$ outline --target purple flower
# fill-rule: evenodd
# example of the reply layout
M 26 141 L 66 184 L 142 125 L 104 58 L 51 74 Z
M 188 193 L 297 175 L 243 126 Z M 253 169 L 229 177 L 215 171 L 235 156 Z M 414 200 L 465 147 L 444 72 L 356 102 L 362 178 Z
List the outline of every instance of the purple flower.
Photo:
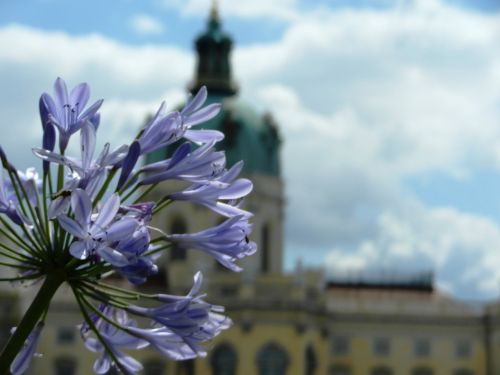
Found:
M 216 180 L 219 185 L 213 183 L 197 184 L 192 185 L 183 191 L 171 194 L 170 198 L 174 200 L 185 200 L 197 203 L 203 205 L 224 216 L 229 217 L 241 215 L 245 217 L 249 217 L 253 214 L 238 207 L 238 201 L 252 191 L 252 184 L 250 180 L 243 178 L 235 179 L 242 169 L 243 163 L 239 162 L 234 165 L 231 169 L 224 172 Z
M 116 249 L 120 251 L 127 259 L 128 264 L 126 266 L 118 268 L 118 271 L 124 276 L 133 284 L 138 285 L 144 283 L 148 277 L 158 272 L 158 268 L 154 263 L 154 257 L 142 255 L 149 249 L 150 235 L 146 226 L 142 225 L 129 237 L 119 241 L 116 245 Z
M 109 151 L 109 143 L 105 144 L 104 148 L 97 158 L 93 160 L 96 142 L 96 131 L 93 125 L 89 122 L 82 125 L 80 143 L 81 155 L 79 159 L 59 154 L 48 150 L 37 148 L 33 148 L 33 153 L 43 160 L 67 166 L 71 171 L 75 172 L 80 180 L 80 188 L 82 184 L 86 186 L 92 183 L 93 180 L 99 180 L 98 176 L 103 178 L 105 168 L 117 164 L 123 160 L 127 154 L 128 150 L 127 146 L 123 145 L 111 153 Z
M 220 104 L 211 104 L 201 109 L 207 97 L 206 87 L 202 87 L 194 98 L 188 102 L 181 112 L 166 112 L 166 104 L 163 102 L 154 117 L 146 126 L 139 139 L 141 153 L 146 154 L 171 144 L 177 141 L 183 137 L 198 144 L 222 140 L 224 136 L 221 132 L 214 130 L 192 130 L 191 127 L 211 119 L 219 113 L 220 109 Z
M 19 225 L 23 225 L 23 221 L 22 216 L 18 209 L 18 201 L 14 191 L 12 190 L 12 186 L 10 180 L 6 181 L 4 179 L 3 172 L 3 168 L 0 171 L 0 212 L 5 214 L 15 223 Z
M 156 206 L 156 202 L 144 202 L 138 203 L 128 206 L 129 205 L 122 205 L 120 208 L 121 212 L 127 213 L 131 215 L 137 219 L 140 223 L 144 224 L 150 222 L 152 218 L 153 212 L 154 207 Z
M 127 374 L 136 374 L 143 369 L 142 364 L 119 349 L 141 349 L 148 346 L 147 342 L 127 333 L 126 331 L 118 328 L 102 318 L 94 315 L 93 322 L 100 335 L 101 338 L 118 361 L 121 369 L 125 370 Z M 86 347 L 93 352 L 101 353 L 101 357 L 95 361 L 93 368 L 96 374 L 106 374 L 114 364 L 112 357 L 106 350 L 104 344 L 98 339 L 89 336 L 89 328 L 87 324 L 83 324 L 80 331 Z M 102 314 L 108 318 L 116 321 L 117 325 L 125 327 L 134 327 L 138 324 L 134 320 L 130 320 L 124 311 L 115 309 L 109 306 L 101 306 Z
M 96 254 L 109 263 L 117 267 L 122 267 L 128 264 L 126 256 L 116 249 L 114 243 L 133 234 L 139 224 L 136 219 L 129 217 L 123 217 L 118 220 L 116 216 L 118 212 L 120 204 L 120 199 L 118 195 L 114 194 L 106 201 L 93 221 L 92 216 L 92 203 L 87 193 L 81 189 L 76 189 L 71 196 L 71 204 L 75 217 L 75 221 L 68 216 L 62 215 L 58 217 L 59 222 L 64 229 L 78 239 L 71 244 L 69 251 L 76 259 L 86 259 L 91 255 Z
M 45 161 L 67 166 L 71 171 L 70 177 L 66 182 L 62 191 L 56 194 L 50 206 L 49 218 L 53 218 L 65 211 L 69 203 L 69 194 L 66 194 L 77 188 L 84 189 L 92 197 L 97 193 L 101 186 L 106 175 L 106 168 L 120 163 L 127 154 L 128 147 L 123 145 L 111 153 L 109 151 L 110 146 L 107 142 L 102 151 L 94 161 L 93 158 L 96 141 L 96 131 L 93 125 L 88 122 L 82 126 L 80 142 L 81 155 L 80 159 L 64 156 L 54 152 L 45 149 L 33 148 L 33 153 Z
M 11 364 L 10 369 L 12 375 L 19 375 L 24 373 L 28 368 L 35 353 L 38 342 L 40 338 L 40 335 L 44 325 L 40 320 L 30 334 L 25 342 L 23 347 L 17 355 L 14 360 Z
M 186 351 L 186 348 L 182 348 L 181 352 L 177 352 L 176 356 L 188 356 L 187 358 L 194 356 L 205 356 L 206 352 L 203 343 L 214 338 L 223 330 L 228 328 L 232 325 L 232 321 L 227 317 L 220 313 L 224 311 L 223 307 L 211 305 L 202 300 L 202 296 L 198 295 L 203 279 L 200 271 L 194 277 L 195 282 L 190 292 L 184 297 L 165 295 L 159 295 L 158 300 L 165 303 L 160 307 L 147 308 L 131 305 L 126 310 L 133 314 L 150 318 L 154 323 L 155 327 L 165 329 L 175 335 L 190 348 L 192 352 Z M 145 335 L 141 337 L 147 339 Z
M 133 327 L 129 327 L 128 331 L 141 339 L 146 341 L 154 348 L 163 355 L 174 360 L 184 360 L 196 358 L 198 354 L 187 344 L 184 341 L 180 336 L 172 332 L 167 327 L 159 327 L 148 329 Z
M 141 171 L 149 173 L 148 177 L 144 178 L 140 184 L 147 185 L 170 179 L 175 179 L 188 181 L 198 183 L 211 183 L 209 182 L 219 183 L 216 179 L 224 169 L 226 160 L 223 151 L 215 151 L 214 146 L 215 142 L 212 141 L 203 145 L 190 153 L 191 147 L 189 143 L 182 144 L 175 152 L 170 159 L 150 164 L 143 167 Z
M 90 95 L 90 89 L 86 83 L 82 83 L 75 87 L 69 94 L 65 82 L 61 78 L 57 78 L 54 85 L 54 99 L 47 93 L 42 94 L 40 101 L 40 110 L 42 118 L 42 125 L 50 122 L 58 128 L 60 136 L 59 141 L 61 153 L 66 149 L 70 136 L 79 130 L 85 122 L 90 121 L 97 127 L 98 121 L 95 117 L 102 103 L 102 99 L 96 102 L 83 112 Z
M 233 263 L 237 260 L 253 254 L 257 249 L 256 245 L 253 241 L 249 241 L 248 236 L 251 231 L 251 225 L 245 217 L 241 216 L 234 216 L 215 227 L 193 234 L 177 234 L 167 235 L 168 239 L 183 247 L 201 250 L 212 256 L 220 263 L 233 271 L 239 272 L 243 269 Z
M 201 144 L 209 142 L 214 142 L 222 140 L 224 137 L 223 133 L 216 130 L 192 130 L 191 127 L 210 120 L 216 116 L 220 111 L 221 105 L 218 103 L 212 103 L 203 108 L 201 108 L 205 102 L 207 97 L 207 90 L 205 86 L 203 86 L 194 97 L 185 106 L 180 113 L 182 124 L 183 122 L 184 135 L 183 133 L 184 138 L 196 143 Z

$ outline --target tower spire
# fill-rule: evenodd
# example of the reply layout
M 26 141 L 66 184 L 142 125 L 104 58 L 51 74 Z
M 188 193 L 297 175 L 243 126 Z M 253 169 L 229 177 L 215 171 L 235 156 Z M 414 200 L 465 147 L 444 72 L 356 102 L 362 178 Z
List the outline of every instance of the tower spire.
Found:
M 236 86 L 232 80 L 231 73 L 230 55 L 232 47 L 232 38 L 222 30 L 217 0 L 212 0 L 206 29 L 203 33 L 199 35 L 195 42 L 197 54 L 197 64 L 194 82 L 190 87 L 190 92 L 195 93 L 203 85 L 207 86 L 208 92 L 218 95 L 229 96 L 234 95 L 237 91 Z

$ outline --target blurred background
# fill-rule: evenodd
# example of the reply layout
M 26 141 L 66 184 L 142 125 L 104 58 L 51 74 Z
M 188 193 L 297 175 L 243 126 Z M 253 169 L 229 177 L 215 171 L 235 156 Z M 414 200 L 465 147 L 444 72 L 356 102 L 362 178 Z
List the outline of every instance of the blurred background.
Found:
M 314 0 L 221 0 L 216 3 L 204 0 L 98 1 L 27 0 L 0 4 L 0 144 L 21 170 L 36 163 L 29 148 L 41 144 L 41 127 L 37 115 L 39 94 L 51 91 L 55 77 L 62 76 L 71 87 L 82 81 L 90 83 L 93 100 L 104 98 L 99 138 L 101 143 L 111 140 L 114 147 L 129 141 L 164 99 L 172 110 L 185 101 L 187 93 L 205 83 L 211 94 L 209 101 L 223 102 L 223 113 L 207 126 L 222 129 L 227 135 L 223 145 L 230 161 L 245 159 L 245 172 L 255 182 L 255 191 L 246 206 L 255 213 L 254 237 L 261 251 L 243 264 L 246 272 L 236 275 L 223 272 L 205 258 L 177 251 L 164 261 L 164 269 L 155 286 L 183 293 L 197 268 L 207 273 L 209 297 L 227 306 L 236 327 L 221 336 L 207 359 L 179 364 L 165 363 L 156 357 L 146 358 L 146 374 L 420 374 L 500 374 L 500 331 L 496 328 L 500 287 L 500 177 L 500 2 L 489 0 Z M 61 295 L 44 346 L 45 358 L 35 360 L 34 374 L 90 374 L 92 354 L 74 355 L 77 341 L 70 301 Z M 172 211 L 159 224 L 167 228 L 204 229 L 218 220 L 189 207 Z M 6 292 L 5 304 L 11 307 L 3 321 L 15 321 L 24 299 Z

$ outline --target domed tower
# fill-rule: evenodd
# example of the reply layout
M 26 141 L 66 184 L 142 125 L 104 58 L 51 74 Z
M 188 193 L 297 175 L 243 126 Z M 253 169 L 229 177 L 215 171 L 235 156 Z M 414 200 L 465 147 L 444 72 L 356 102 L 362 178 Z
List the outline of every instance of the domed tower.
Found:
M 261 114 L 238 98 L 236 85 L 232 79 L 230 57 L 233 43 L 231 37 L 223 31 L 217 9 L 213 5 L 205 29 L 195 40 L 197 59 L 195 77 L 189 87 L 190 94 L 195 94 L 201 86 L 206 86 L 208 90 L 207 104 L 216 102 L 222 104 L 222 109 L 218 116 L 200 127 L 207 129 L 216 129 L 225 133 L 225 139 L 218 144 L 217 148 L 225 151 L 228 168 L 240 160 L 244 161 L 243 175 L 251 179 L 254 185 L 254 191 L 245 200 L 245 208 L 254 213 L 252 238 L 259 246 L 256 254 L 239 262 L 244 269 L 242 278 L 250 281 L 260 274 L 279 274 L 282 270 L 283 242 L 283 217 L 284 201 L 280 165 L 280 137 L 278 127 L 269 113 Z M 200 269 L 208 276 L 214 272 L 221 274 L 226 271 L 207 256 L 198 252 L 173 249 L 169 254 L 165 271 L 169 274 L 159 276 L 167 278 L 169 287 L 174 291 L 182 289 L 180 284 L 190 285 L 195 271 Z M 221 223 L 225 219 L 205 209 L 184 203 L 178 205 L 174 204 L 166 210 L 165 217 L 155 224 L 172 233 L 199 231 Z M 148 155 L 149 162 L 161 159 L 172 153 L 172 149 L 164 149 Z M 167 184 L 156 189 L 155 195 L 163 196 L 167 188 Z

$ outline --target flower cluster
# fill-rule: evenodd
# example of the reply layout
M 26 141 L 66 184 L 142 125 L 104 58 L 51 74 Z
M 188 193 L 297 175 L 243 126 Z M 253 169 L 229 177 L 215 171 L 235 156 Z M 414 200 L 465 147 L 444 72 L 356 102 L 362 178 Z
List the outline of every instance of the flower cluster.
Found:
M 248 239 L 251 229 L 248 219 L 253 215 L 240 207 L 242 199 L 252 190 L 252 182 L 239 176 L 243 163 L 238 163 L 227 170 L 224 152 L 215 150 L 216 143 L 223 139 L 223 134 L 215 130 L 196 129 L 198 125 L 216 116 L 220 109 L 218 104 L 204 105 L 208 93 L 204 87 L 180 111 L 166 112 L 164 102 L 152 119 L 129 145 L 123 145 L 113 150 L 108 142 L 100 152 L 96 153 L 96 134 L 99 127 L 101 99 L 85 109 L 90 96 L 88 84 L 80 84 L 69 93 L 64 81 L 59 78 L 55 81 L 54 96 L 44 93 L 39 103 L 43 134 L 42 147 L 33 149 L 34 154 L 42 160 L 43 170 L 41 176 L 32 168 L 23 173 L 14 167 L 1 149 L 0 202 L 0 232 L 4 239 L 0 244 L 1 265 L 16 269 L 16 274 L 2 281 L 41 282 L 40 290 L 0 356 L 0 374 L 8 369 L 15 375 L 25 373 L 36 350 L 51 298 L 60 285 L 68 283 L 85 320 L 80 327 L 81 336 L 87 348 L 99 355 L 93 366 L 96 374 L 104 374 L 113 367 L 126 374 L 137 374 L 142 368 L 141 364 L 129 354 L 129 349 L 140 349 L 150 346 L 174 361 L 206 355 L 204 343 L 231 325 L 231 320 L 223 314 L 224 308 L 204 302 L 201 292 L 202 276 L 199 272 L 194 277 L 194 286 L 186 296 L 140 293 L 134 288 L 124 289 L 105 281 L 107 276 L 117 273 L 134 285 L 142 284 L 158 271 L 156 260 L 173 245 L 198 250 L 210 255 L 229 270 L 241 271 L 234 262 L 255 252 L 256 244 Z M 226 218 L 220 225 L 197 233 L 164 233 L 149 226 L 153 216 L 177 200 L 198 203 Z M 155 202 L 144 200 L 156 185 L 171 180 L 188 182 L 188 187 L 165 196 Z M 166 146 L 176 149 L 169 159 L 145 165 L 139 163 L 140 157 Z M 79 142 L 79 155 L 70 156 L 66 154 L 72 137 Z M 143 307 L 138 304 L 145 299 L 151 300 Z M 134 317 L 139 317 L 144 326 L 139 326 Z

